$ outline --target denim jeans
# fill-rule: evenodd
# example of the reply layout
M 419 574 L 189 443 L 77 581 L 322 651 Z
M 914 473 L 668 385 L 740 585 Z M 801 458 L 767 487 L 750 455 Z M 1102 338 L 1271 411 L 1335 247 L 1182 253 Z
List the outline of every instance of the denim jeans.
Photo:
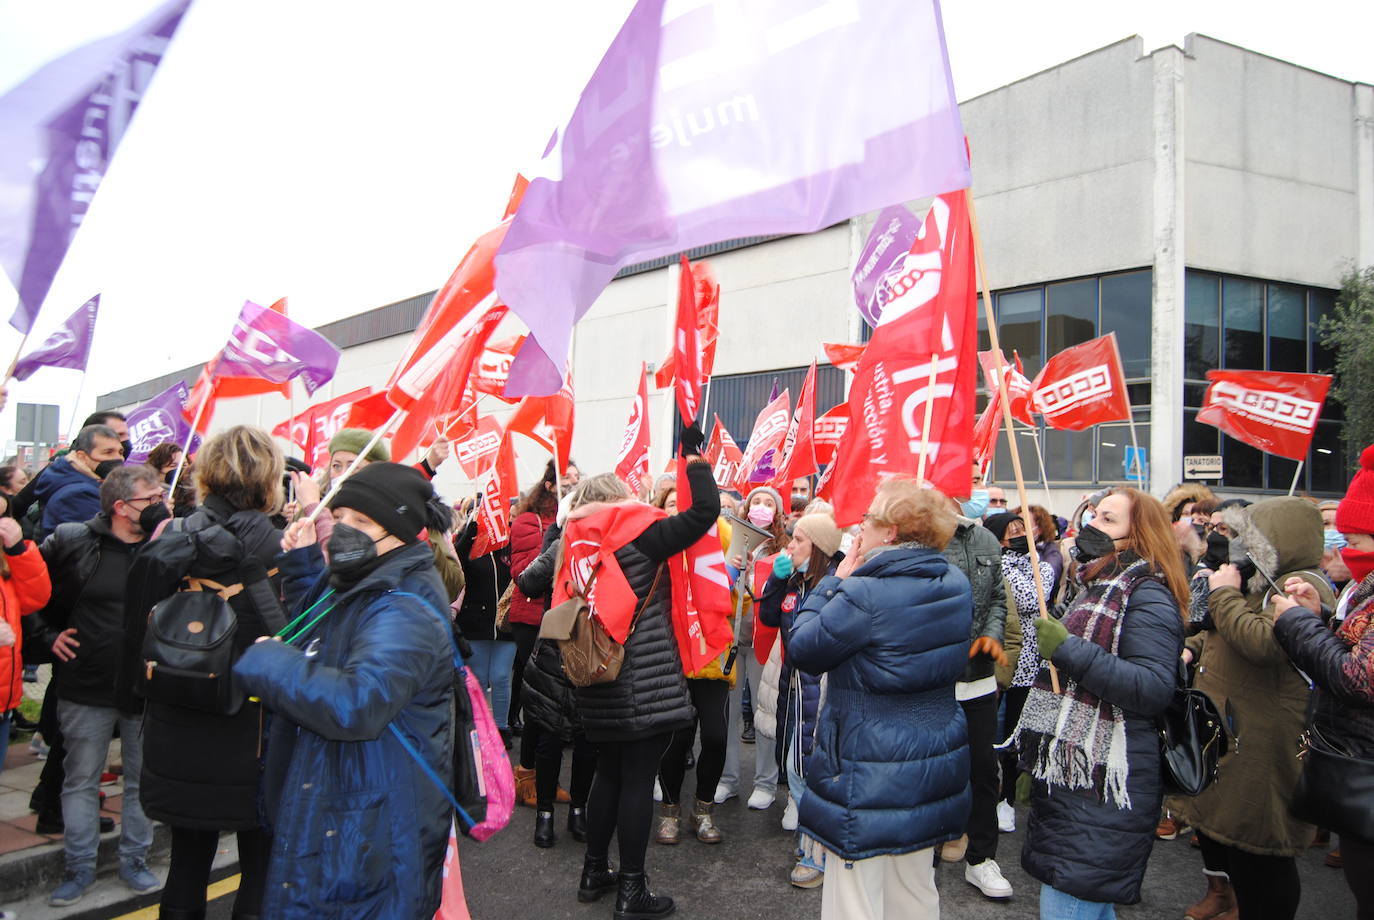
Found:
M 1094 902 L 1079 899 L 1047 885 L 1042 885 L 1040 900 L 1040 920 L 1115 920 L 1116 916 L 1113 903 L 1107 902 Z
M 494 721 L 499 729 L 508 729 L 513 670 L 516 653 L 516 643 L 512 641 L 484 640 L 470 641 L 472 653 L 467 662 L 479 684 L 487 694 Z
M 730 720 L 726 745 L 726 759 L 720 783 L 739 790 L 742 798 L 748 798 L 739 787 L 742 712 L 741 701 L 746 675 L 756 704 L 762 681 L 763 666 L 758 663 L 753 648 L 741 645 L 734 667 L 737 681 L 730 695 Z M 754 761 L 753 789 L 776 794 L 779 771 L 773 742 L 761 736 L 753 746 Z
M 5 761 L 9 744 L 12 713 L 11 712 L 0 713 L 0 774 L 3 774 Z
M 62 793 L 66 866 L 69 870 L 94 870 L 99 842 L 99 787 L 115 725 L 119 725 L 124 773 L 124 792 L 121 816 L 120 856 L 145 858 L 153 839 L 151 823 L 142 810 L 139 796 L 141 767 L 141 716 L 125 716 L 115 708 L 90 706 L 61 700 L 58 705 L 58 716 L 66 748 L 64 761 L 65 777 Z
M 802 799 L 806 791 L 804 776 L 795 770 L 793 759 L 787 752 L 795 742 L 793 736 L 797 727 L 789 725 L 787 742 L 784 748 L 784 759 L 788 780 L 788 792 L 794 806 L 799 810 Z M 800 864 L 823 871 L 825 867 L 825 852 L 814 840 L 803 832 L 798 831 L 797 852 Z M 783 720 L 783 715 L 779 714 L 779 720 Z

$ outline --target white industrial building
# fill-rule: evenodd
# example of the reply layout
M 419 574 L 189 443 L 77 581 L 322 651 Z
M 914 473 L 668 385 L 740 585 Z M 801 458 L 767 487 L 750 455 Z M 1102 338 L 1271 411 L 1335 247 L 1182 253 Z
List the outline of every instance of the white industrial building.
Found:
M 1131 386 L 1140 446 L 1147 447 L 1156 495 L 1181 479 L 1184 455 L 1223 455 L 1221 490 L 1229 494 L 1287 491 L 1295 463 L 1264 455 L 1193 421 L 1209 367 L 1324 371 L 1332 364 L 1315 341 L 1315 321 L 1331 307 L 1344 270 L 1374 264 L 1374 90 L 1197 34 L 1183 43 L 1146 53 L 1140 37 L 1126 39 L 962 103 L 961 111 L 973 154 L 974 191 L 1004 350 L 1017 349 L 1032 377 L 1050 353 L 1115 330 Z M 796 393 L 804 370 L 826 342 L 860 341 L 867 333 L 853 303 L 849 278 L 874 216 L 866 215 L 810 235 L 731 241 L 688 254 L 710 260 L 722 286 L 720 342 L 710 407 L 741 442 L 776 379 Z M 659 362 L 667 352 L 677 287 L 672 259 L 622 271 L 576 329 L 573 360 L 578 415 L 572 454 L 585 472 L 612 468 L 642 361 Z M 316 401 L 386 380 L 430 297 L 425 294 L 320 328 L 345 349 L 338 376 Z M 1057 508 L 1063 512 L 1094 484 L 1123 482 L 1125 425 L 1077 433 L 1046 431 L 1040 437 Z M 1299 486 L 1318 494 L 1341 490 L 1348 479 L 1339 439 L 1339 409 L 1328 404 Z M 224 403 L 215 424 L 249 422 L 270 427 L 288 416 L 287 400 L 274 396 Z M 655 469 L 668 461 L 675 421 L 671 390 L 651 394 Z M 100 396 L 100 407 L 132 407 L 198 367 Z M 844 374 L 822 366 L 818 411 L 843 399 Z M 532 443 L 519 445 L 522 486 L 532 480 L 546 458 Z M 452 497 L 469 487 L 456 464 L 448 464 L 437 484 Z M 1021 439 L 1027 476 L 1038 475 L 1031 437 Z M 1011 477 L 1003 445 L 994 472 L 998 482 Z

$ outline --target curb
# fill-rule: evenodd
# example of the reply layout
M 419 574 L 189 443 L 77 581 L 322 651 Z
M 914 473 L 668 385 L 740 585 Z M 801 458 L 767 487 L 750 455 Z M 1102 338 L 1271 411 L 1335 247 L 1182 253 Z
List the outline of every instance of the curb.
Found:
M 65 866 L 64 848 L 62 842 L 53 842 L 16 851 L 0 858 L 0 891 L 4 892 L 4 902 L 22 901 L 53 888 L 62 880 Z M 118 867 L 118 849 L 121 829 L 117 825 L 114 831 L 101 835 L 97 856 L 97 878 L 115 873 Z M 150 859 L 166 855 L 170 848 L 170 827 L 155 822 L 153 840 L 149 853 Z

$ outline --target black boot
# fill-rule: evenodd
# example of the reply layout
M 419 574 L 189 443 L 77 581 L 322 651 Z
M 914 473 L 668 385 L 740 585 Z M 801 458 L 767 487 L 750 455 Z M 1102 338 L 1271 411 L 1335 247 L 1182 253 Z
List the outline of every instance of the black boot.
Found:
M 584 857 L 584 865 L 578 890 L 578 900 L 585 903 L 597 901 L 606 893 L 616 888 L 619 883 L 619 874 L 609 867 L 608 856 L 594 857 L 589 855 Z
M 644 872 L 634 873 L 620 872 L 619 876 L 618 893 L 614 913 L 614 920 L 649 920 L 668 916 L 674 912 L 675 905 L 671 897 L 654 895 L 649 890 L 647 877 Z
M 553 847 L 556 843 L 557 838 L 554 826 L 554 815 L 552 811 L 538 811 L 536 818 L 536 825 L 534 835 L 534 843 L 537 847 L 546 848 Z
M 159 907 L 158 920 L 205 920 L 207 911 L 205 908 L 197 909 L 186 909 L 166 907 Z
M 587 835 L 587 826 L 585 812 L 585 808 L 574 806 L 569 810 L 567 825 L 567 830 L 576 842 L 585 842 Z

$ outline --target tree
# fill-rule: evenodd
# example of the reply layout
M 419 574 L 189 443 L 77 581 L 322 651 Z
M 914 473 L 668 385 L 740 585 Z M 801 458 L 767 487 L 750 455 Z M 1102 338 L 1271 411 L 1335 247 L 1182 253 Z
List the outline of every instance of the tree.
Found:
M 1321 372 L 1335 372 L 1330 396 L 1344 407 L 1342 437 L 1351 465 L 1358 465 L 1361 450 L 1374 442 L 1374 265 L 1363 269 L 1351 268 L 1344 275 L 1333 313 L 1321 319 L 1318 329 L 1322 345 L 1335 354 L 1335 369 L 1323 368 Z

